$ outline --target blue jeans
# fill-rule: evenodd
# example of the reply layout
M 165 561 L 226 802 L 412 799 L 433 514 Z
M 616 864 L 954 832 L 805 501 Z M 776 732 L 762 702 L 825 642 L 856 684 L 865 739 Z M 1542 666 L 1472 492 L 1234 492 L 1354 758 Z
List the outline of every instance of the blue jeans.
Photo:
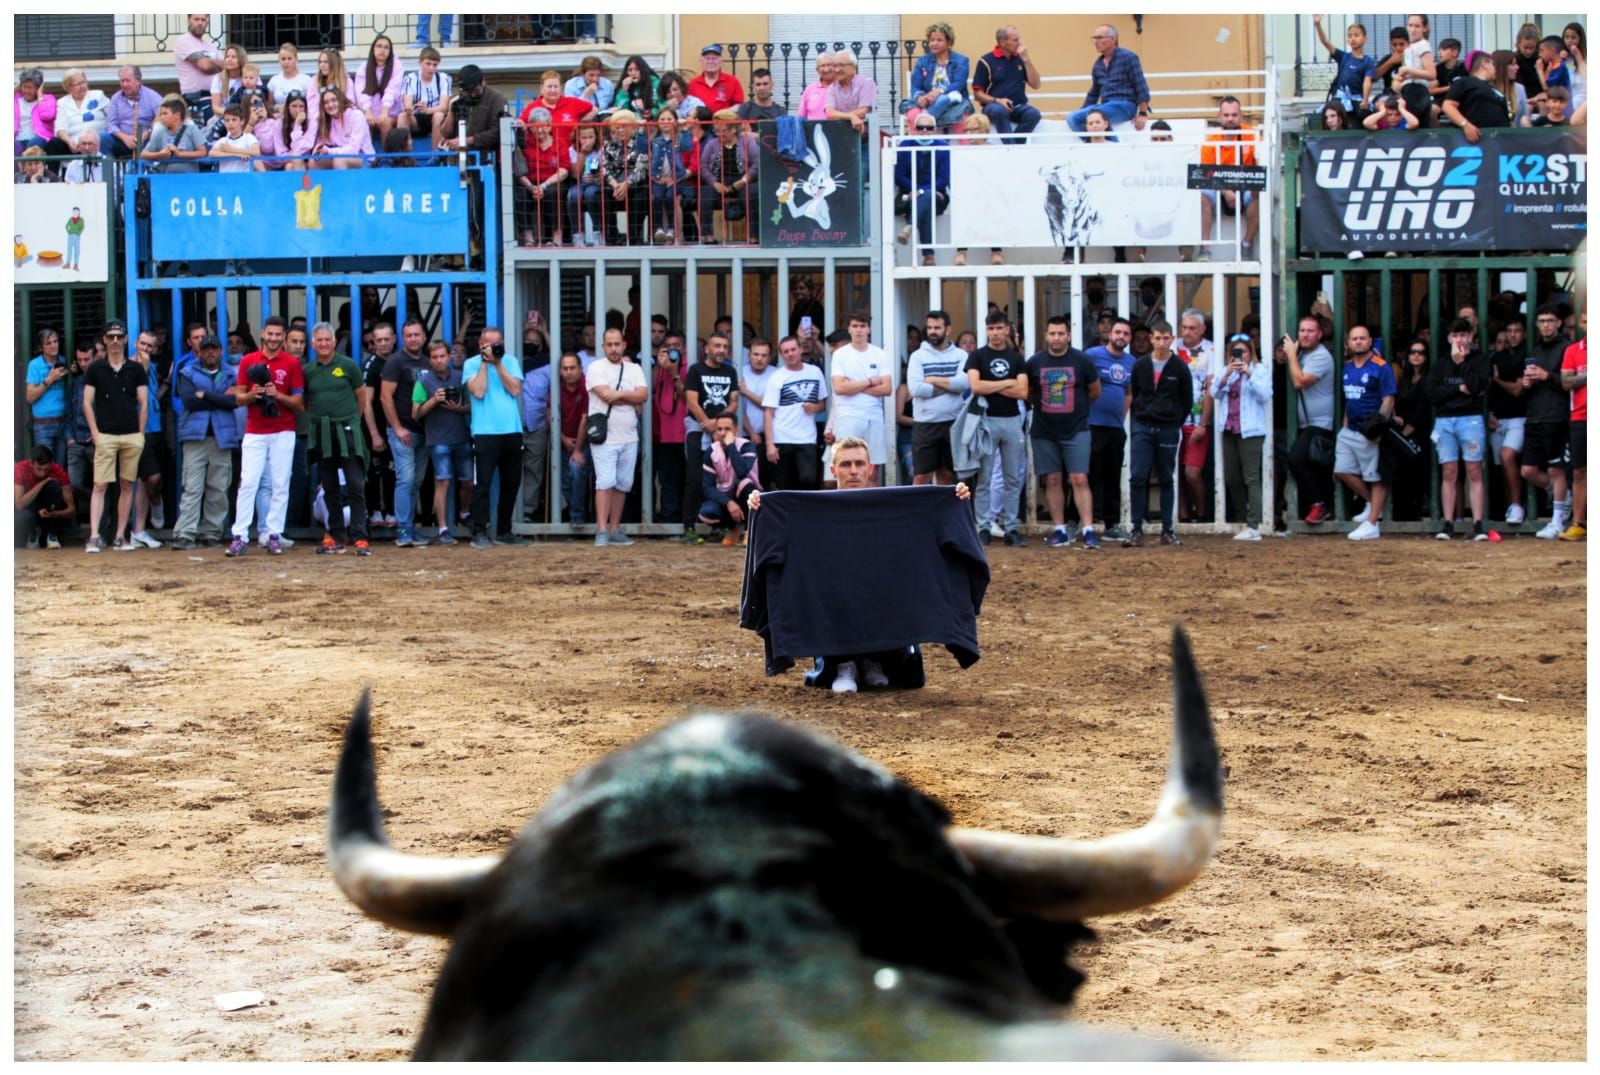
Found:
M 1067 122 L 1071 130 L 1080 133 L 1086 130 L 1086 116 L 1093 111 L 1099 111 L 1105 116 L 1109 124 L 1114 127 L 1118 124 L 1131 121 L 1136 113 L 1137 105 L 1133 101 L 1113 100 L 1069 113 L 1067 117 Z
M 1018 500 L 1026 458 L 1022 419 L 1020 415 L 1008 417 L 990 417 L 986 419 L 994 441 L 995 450 L 983 459 L 973 488 L 978 491 L 974 495 L 978 502 L 978 528 L 986 531 L 997 516 L 988 495 L 997 459 L 1002 467 L 1003 499 L 999 514 L 1002 530 L 1008 532 L 1018 527 Z
M 904 192 L 897 194 L 895 204 L 897 215 L 904 213 L 914 218 L 913 241 L 923 244 L 923 254 L 933 254 L 932 242 L 934 237 L 934 220 L 937 212 L 943 212 L 949 202 L 948 193 L 924 188 L 914 196 Z
M 418 14 L 416 25 L 416 44 L 421 46 L 430 44 L 430 33 L 432 16 L 428 14 Z M 441 14 L 439 20 L 440 44 L 448 46 L 451 42 L 454 19 L 454 14 Z
M 1037 109 L 1026 103 L 1014 106 L 1010 111 L 1005 106 L 995 103 L 984 105 L 983 112 L 990 120 L 993 131 L 997 134 L 1031 134 L 1040 122 L 1041 114 Z
M 589 476 L 592 469 L 589 447 L 585 445 L 584 462 L 576 464 L 571 457 L 571 453 L 564 453 L 562 476 L 563 497 L 567 508 L 570 523 L 576 527 L 584 524 L 584 512 Z
M 397 538 L 412 538 L 419 482 L 426 465 L 428 450 L 420 433 L 411 432 L 412 444 L 409 448 L 401 443 L 395 430 L 391 428 L 385 432 L 396 469 L 395 504 Z
M 53 461 L 66 469 L 67 459 L 67 436 L 70 422 L 62 421 L 43 422 L 35 421 L 31 423 L 32 438 L 35 445 L 44 444 L 51 449 Z
M 949 127 L 958 124 L 971 109 L 971 102 L 959 93 L 950 91 L 939 96 L 923 111 L 932 116 L 938 127 Z M 902 115 L 917 106 L 914 97 L 907 97 L 900 102 L 899 110 Z
M 1130 508 L 1132 529 L 1136 532 L 1142 531 L 1146 515 L 1147 489 L 1153 470 L 1160 487 L 1160 504 L 1162 531 L 1173 530 L 1175 518 L 1175 481 L 1178 451 L 1181 440 L 1181 427 L 1150 426 L 1136 420 L 1132 424 L 1130 446 Z

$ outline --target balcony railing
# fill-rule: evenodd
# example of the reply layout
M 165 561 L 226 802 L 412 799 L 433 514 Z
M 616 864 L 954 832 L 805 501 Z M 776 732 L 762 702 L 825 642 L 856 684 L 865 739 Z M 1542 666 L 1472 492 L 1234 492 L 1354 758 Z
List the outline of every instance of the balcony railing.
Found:
M 591 14 L 422 16 L 374 13 L 340 14 L 281 13 L 277 14 L 231 14 L 211 23 L 205 36 L 217 51 L 236 43 L 252 54 L 273 54 L 283 42 L 292 42 L 302 51 L 362 48 L 378 34 L 386 35 L 402 50 L 418 49 L 424 44 L 485 48 L 580 44 L 598 40 L 610 41 L 612 16 Z M 109 61 L 124 57 L 169 54 L 188 29 L 186 14 L 158 14 L 20 15 L 14 16 L 14 58 L 20 64 L 60 61 Z

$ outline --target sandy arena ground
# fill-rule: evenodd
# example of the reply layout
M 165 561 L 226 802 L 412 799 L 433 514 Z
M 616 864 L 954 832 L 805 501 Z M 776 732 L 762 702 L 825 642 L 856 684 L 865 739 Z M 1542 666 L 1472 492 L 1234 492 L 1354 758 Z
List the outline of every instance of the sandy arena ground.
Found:
M 1174 616 L 1188 624 L 1209 690 L 1228 773 L 1226 826 L 1216 861 L 1193 887 L 1158 907 L 1098 921 L 1100 940 L 1078 957 L 1089 977 L 1075 1017 L 1171 1034 L 1222 1056 L 1295 1059 L 1584 1059 L 1586 1055 L 1585 548 L 1525 539 L 1490 545 L 1390 537 L 1375 546 L 1305 537 L 1253 547 L 1204 536 L 1177 550 L 991 549 L 994 580 L 980 625 L 985 657 L 965 674 L 935 646 L 924 691 L 840 697 L 802 687 L 800 670 L 763 680 L 758 638 L 736 628 L 741 552 L 653 542 L 622 550 L 556 542 L 525 549 L 378 549 L 374 559 L 249 555 L 18 553 L 15 592 L 15 1048 L 18 1059 L 279 1060 L 401 1059 L 411 1049 L 445 945 L 363 920 L 335 889 L 324 867 L 324 811 L 339 734 L 363 682 L 374 684 L 380 785 L 397 845 L 432 854 L 478 854 L 501 848 L 560 781 L 588 762 L 695 707 L 756 707 L 825 731 L 942 799 L 962 824 L 1088 837 L 1143 823 L 1165 774 L 1170 719 L 1167 638 Z M 265 1005 L 223 1014 L 212 998 L 239 989 L 265 993 Z

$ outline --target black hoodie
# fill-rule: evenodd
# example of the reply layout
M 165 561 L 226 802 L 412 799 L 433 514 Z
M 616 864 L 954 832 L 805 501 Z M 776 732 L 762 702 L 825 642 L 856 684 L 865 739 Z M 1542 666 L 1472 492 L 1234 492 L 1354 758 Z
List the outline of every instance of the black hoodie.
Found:
M 1130 380 L 1131 401 L 1130 412 L 1132 420 L 1151 426 L 1178 427 L 1182 425 L 1193 404 L 1193 387 L 1190 367 L 1173 352 L 1166 361 L 1160 381 L 1156 382 L 1153 357 L 1148 355 L 1135 360 Z

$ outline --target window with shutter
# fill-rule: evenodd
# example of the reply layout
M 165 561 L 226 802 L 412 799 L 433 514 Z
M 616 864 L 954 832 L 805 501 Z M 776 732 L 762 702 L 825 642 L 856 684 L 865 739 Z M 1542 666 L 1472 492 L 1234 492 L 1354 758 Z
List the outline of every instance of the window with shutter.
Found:
M 18 63 L 47 61 L 62 58 L 78 60 L 112 59 L 116 57 L 114 15 L 18 15 L 14 16 L 14 58 Z

